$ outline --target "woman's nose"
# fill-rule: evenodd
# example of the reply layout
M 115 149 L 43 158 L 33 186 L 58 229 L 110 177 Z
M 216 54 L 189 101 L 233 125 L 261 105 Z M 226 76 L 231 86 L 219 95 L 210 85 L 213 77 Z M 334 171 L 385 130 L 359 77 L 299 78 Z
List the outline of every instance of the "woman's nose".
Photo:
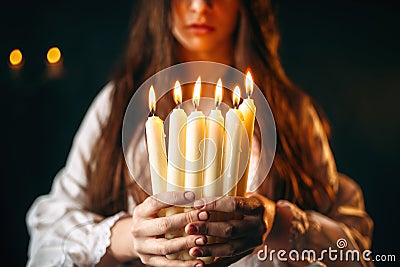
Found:
M 202 13 L 212 8 L 212 0 L 190 0 L 190 11 L 198 13 Z

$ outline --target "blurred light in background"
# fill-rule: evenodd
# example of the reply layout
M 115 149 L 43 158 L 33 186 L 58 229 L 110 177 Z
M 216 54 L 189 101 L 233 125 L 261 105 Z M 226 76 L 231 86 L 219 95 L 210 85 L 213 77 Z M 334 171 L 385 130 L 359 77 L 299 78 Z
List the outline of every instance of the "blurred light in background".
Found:
M 61 53 L 59 48 L 57 47 L 53 47 L 49 49 L 47 53 L 47 61 L 51 64 L 55 64 L 59 62 L 61 58 Z
M 59 79 L 63 77 L 64 70 L 61 52 L 59 48 L 55 46 L 50 48 L 47 52 L 46 60 L 47 58 L 46 75 L 47 79 Z
M 9 57 L 9 61 L 12 67 L 13 66 L 18 66 L 22 63 L 23 55 L 22 57 L 22 53 L 19 49 L 15 49 L 11 51 Z

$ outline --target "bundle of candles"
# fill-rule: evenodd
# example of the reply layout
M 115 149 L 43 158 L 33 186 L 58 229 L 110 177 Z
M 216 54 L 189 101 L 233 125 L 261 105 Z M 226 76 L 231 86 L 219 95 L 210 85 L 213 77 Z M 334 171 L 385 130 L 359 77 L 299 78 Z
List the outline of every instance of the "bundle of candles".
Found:
M 219 107 L 222 101 L 222 95 L 223 89 L 221 79 L 217 82 L 215 93 L 215 107 L 207 117 L 198 109 L 200 101 L 201 81 L 199 77 L 195 83 L 192 100 L 195 109 L 188 117 L 181 107 L 182 101 L 182 90 L 179 82 L 175 82 L 174 93 L 174 99 L 177 106 L 170 115 L 168 142 L 168 156 L 165 158 L 166 153 L 164 123 L 155 113 L 156 109 L 156 100 L 153 86 L 150 87 L 149 96 L 149 108 L 151 114 L 146 123 L 146 134 L 153 194 L 168 191 L 188 190 L 194 192 L 196 200 L 202 197 L 216 197 L 225 195 L 236 196 L 245 196 L 247 185 L 249 164 L 256 109 L 254 102 L 251 96 L 253 89 L 253 81 L 249 71 L 245 79 L 245 84 L 247 96 L 240 105 L 240 89 L 237 85 L 233 91 L 233 108 L 229 108 L 224 119 Z M 181 207 L 173 207 L 166 210 L 166 216 L 189 210 Z M 165 237 L 173 238 L 183 233 L 170 233 Z M 169 255 L 169 258 L 186 258 L 181 255 Z

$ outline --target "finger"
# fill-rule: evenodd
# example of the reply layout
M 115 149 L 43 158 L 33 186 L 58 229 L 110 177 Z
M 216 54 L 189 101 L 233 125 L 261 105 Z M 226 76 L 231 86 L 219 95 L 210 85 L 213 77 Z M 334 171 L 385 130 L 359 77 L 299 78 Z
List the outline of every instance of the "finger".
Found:
M 199 267 L 203 267 L 204 263 L 200 260 L 184 260 L 186 261 L 180 260 L 170 260 L 163 256 L 146 255 L 142 255 L 140 258 L 142 262 L 143 263 L 147 266 L 166 267 L 194 267 L 192 266 Z
M 162 255 L 162 256 L 175 253 L 182 251 L 187 250 L 196 246 L 202 246 L 206 244 L 207 240 L 205 236 L 201 235 L 188 235 L 190 236 L 178 237 L 173 239 L 159 238 L 147 238 L 143 239 L 137 244 L 136 249 L 139 253 L 157 255 Z
M 176 205 L 181 205 L 188 204 L 194 201 L 195 196 L 193 192 L 189 191 L 174 191 L 172 192 L 165 192 L 146 198 L 144 202 L 135 208 L 134 214 L 140 217 L 146 218 L 151 217 L 157 217 L 157 213 L 162 209 Z
M 253 197 L 248 198 L 242 197 L 238 197 L 226 196 L 221 198 L 205 198 L 198 200 L 194 202 L 194 207 L 197 209 L 212 211 L 231 212 L 238 212 L 247 215 L 253 215 L 262 214 L 264 209 L 262 205 L 259 200 Z
M 144 220 L 139 224 L 136 225 L 132 230 L 133 236 L 157 236 L 176 231 L 183 228 L 188 224 L 198 221 L 203 220 L 208 220 L 209 216 L 207 211 L 194 210 L 189 212 L 181 213 L 165 217 Z
M 225 243 L 220 243 L 203 246 L 199 247 L 199 246 L 194 247 L 189 250 L 189 255 L 197 257 L 215 256 L 224 257 L 230 257 L 238 255 L 254 248 L 262 244 L 262 236 L 253 236 L 252 238 L 246 237 L 241 238 L 233 240 L 229 240 L 229 242 Z
M 234 239 L 242 237 L 252 233 L 252 235 L 262 235 L 265 231 L 265 224 L 261 221 L 259 217 L 247 217 L 242 220 L 233 220 L 221 222 L 207 222 L 201 221 L 193 222 L 185 226 L 185 232 L 188 234 L 200 234 L 224 238 Z

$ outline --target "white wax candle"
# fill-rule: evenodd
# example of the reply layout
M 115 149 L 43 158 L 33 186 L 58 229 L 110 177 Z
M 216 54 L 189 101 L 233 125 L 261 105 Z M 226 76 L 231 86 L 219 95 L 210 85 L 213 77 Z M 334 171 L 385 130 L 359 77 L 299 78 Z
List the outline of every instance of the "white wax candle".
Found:
M 149 157 L 150 167 L 151 180 L 152 184 L 153 195 L 157 194 L 161 192 L 165 192 L 166 188 L 166 181 L 165 183 L 167 168 L 167 162 L 165 144 L 165 140 L 164 125 L 162 120 L 157 116 L 152 116 L 147 119 L 146 125 L 146 131 L 147 145 Z
M 186 134 L 186 162 L 185 185 L 185 189 L 191 191 L 195 192 L 195 198 L 197 199 L 201 198 L 201 188 L 203 184 L 204 148 L 204 140 L 205 118 L 204 114 L 200 111 L 193 111 L 189 116 L 187 121 Z
M 185 189 L 194 192 L 196 200 L 197 199 L 201 198 L 202 193 L 203 179 L 204 153 L 205 116 L 201 111 L 197 111 L 200 102 L 201 80 L 199 76 L 194 88 L 192 101 L 195 109 L 189 116 L 187 121 L 186 134 L 186 158 Z
M 241 161 L 246 161 L 246 168 L 238 184 L 237 191 L 237 196 L 244 196 L 247 190 L 247 186 L 249 166 L 252 145 L 252 141 L 254 130 L 254 124 L 255 120 L 256 108 L 253 99 L 247 98 L 243 102 L 239 107 L 239 109 L 243 115 L 244 121 L 244 126 L 247 134 L 244 135 L 245 139 L 246 137 L 249 148 L 246 153 L 242 153 L 242 157 Z
M 224 141 L 223 164 L 223 169 L 224 173 L 223 178 L 223 194 L 227 195 L 236 196 L 236 185 L 238 181 L 240 161 L 241 148 L 242 136 L 244 131 L 243 120 L 243 116 L 238 109 L 231 109 L 226 113 L 225 125 L 225 129 L 226 133 Z
M 246 153 L 242 153 L 242 157 L 241 161 L 245 162 L 246 168 L 238 184 L 237 191 L 237 196 L 245 196 L 247 189 L 248 176 L 250 159 L 251 154 L 252 142 L 254 130 L 255 117 L 256 113 L 256 107 L 253 100 L 250 97 L 253 91 L 253 80 L 250 71 L 248 71 L 246 77 L 245 82 L 246 92 L 248 97 L 243 102 L 239 107 L 239 110 L 242 112 L 244 120 L 244 125 L 247 134 L 244 136 L 247 137 L 248 149 Z
M 169 127 L 168 150 L 168 160 L 167 183 L 167 191 L 178 191 L 183 189 L 184 185 L 185 176 L 186 130 L 187 115 L 179 106 L 182 101 L 182 91 L 178 80 L 175 84 L 174 95 L 175 101 L 179 107 L 173 110 L 170 116 Z M 166 216 L 177 214 L 183 212 L 183 208 L 179 207 L 171 207 L 166 210 Z M 183 234 L 181 230 L 165 234 L 166 238 L 170 239 L 182 236 Z M 176 253 L 165 256 L 169 259 L 177 259 L 181 253 Z
M 217 179 L 221 176 L 222 158 L 222 151 L 224 132 L 224 119 L 222 115 L 220 110 L 214 109 L 216 110 L 211 110 L 210 114 L 207 118 L 206 123 L 206 143 L 205 147 L 204 180 L 203 197 L 222 196 L 222 186 L 221 179 Z
M 185 176 L 185 164 L 186 142 L 186 128 L 187 116 L 183 109 L 179 108 L 175 108 L 172 112 L 170 116 L 169 131 L 168 160 L 167 187 L 167 191 L 177 191 L 182 190 L 184 186 Z

